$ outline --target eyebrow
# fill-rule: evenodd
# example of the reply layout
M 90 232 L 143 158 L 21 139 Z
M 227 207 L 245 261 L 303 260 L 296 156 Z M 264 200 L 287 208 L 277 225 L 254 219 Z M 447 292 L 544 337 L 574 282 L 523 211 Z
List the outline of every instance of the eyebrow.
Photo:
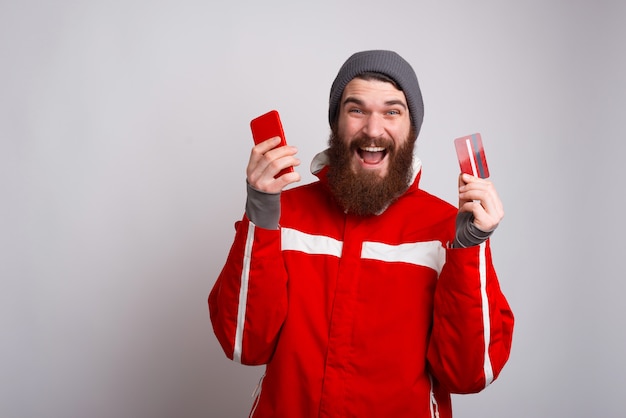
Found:
M 364 101 L 358 98 L 350 96 L 345 99 L 343 103 L 343 106 L 348 105 L 346 104 L 352 103 L 360 106 L 364 106 Z M 395 100 L 390 100 L 385 102 L 386 107 L 387 106 L 393 106 L 398 105 L 404 108 L 404 109 L 408 109 L 407 108 L 406 104 L 402 101 L 398 99 L 393 99 Z

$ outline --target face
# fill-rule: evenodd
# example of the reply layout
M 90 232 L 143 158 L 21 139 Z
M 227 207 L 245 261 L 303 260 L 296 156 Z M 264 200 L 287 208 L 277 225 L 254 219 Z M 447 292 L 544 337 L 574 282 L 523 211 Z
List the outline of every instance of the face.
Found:
M 337 123 L 333 128 L 329 144 L 330 165 L 328 175 L 329 185 L 336 199 L 345 211 L 359 215 L 370 215 L 380 213 L 408 188 L 412 172 L 413 150 L 415 139 L 415 131 L 412 127 L 404 93 L 386 81 L 354 79 L 345 88 L 340 105 Z
M 387 82 L 376 80 L 366 80 L 355 78 L 345 87 L 340 103 L 337 128 L 338 137 L 345 141 L 353 153 L 351 157 L 350 166 L 355 173 L 364 172 L 374 173 L 382 178 L 388 175 L 391 155 L 399 149 L 408 141 L 411 125 L 408 107 L 404 93 L 392 84 Z

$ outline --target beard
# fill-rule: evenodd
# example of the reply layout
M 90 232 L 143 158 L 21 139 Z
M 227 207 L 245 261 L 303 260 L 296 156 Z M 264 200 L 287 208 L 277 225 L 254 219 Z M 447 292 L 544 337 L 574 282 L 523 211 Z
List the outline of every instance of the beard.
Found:
M 406 141 L 399 148 L 393 141 L 382 138 L 373 140 L 367 137 L 360 137 L 348 143 L 338 136 L 337 131 L 333 128 L 329 140 L 329 169 L 327 177 L 332 194 L 344 211 L 361 216 L 380 214 L 409 187 L 413 172 L 412 168 L 415 139 L 415 130 L 412 128 Z M 367 146 L 371 144 L 386 147 L 387 157 L 389 161 L 387 174 L 383 177 L 379 173 L 358 167 L 354 170 L 352 162 L 355 153 L 362 146 Z

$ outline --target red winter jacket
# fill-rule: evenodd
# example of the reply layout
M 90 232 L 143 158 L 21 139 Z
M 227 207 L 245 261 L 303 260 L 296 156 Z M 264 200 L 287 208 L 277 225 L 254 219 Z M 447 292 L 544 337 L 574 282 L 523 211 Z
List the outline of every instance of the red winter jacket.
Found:
M 258 228 L 245 217 L 236 224 L 236 235 L 226 263 L 209 296 L 209 308 L 214 331 L 227 356 L 236 362 L 252 365 L 266 364 L 266 372 L 251 411 L 251 417 L 377 417 L 451 417 L 450 393 L 468 393 L 481 391 L 497 377 L 509 356 L 513 327 L 513 315 L 500 289 L 492 263 L 489 242 L 465 249 L 449 249 L 454 236 L 456 208 L 418 188 L 420 168 L 410 189 L 380 215 L 363 217 L 343 213 L 331 196 L 325 181 L 325 169 L 318 174 L 321 181 L 284 191 L 281 196 L 281 217 L 278 231 Z

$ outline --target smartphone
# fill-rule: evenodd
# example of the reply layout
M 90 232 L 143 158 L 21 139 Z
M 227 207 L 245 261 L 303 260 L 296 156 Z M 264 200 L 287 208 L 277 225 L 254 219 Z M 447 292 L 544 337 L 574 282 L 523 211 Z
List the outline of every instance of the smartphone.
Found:
M 477 177 L 483 178 L 487 178 L 490 176 L 481 136 L 480 133 L 475 133 L 464 137 L 456 138 L 454 142 L 460 167 L 462 173 L 470 174 Z
M 277 147 L 284 146 L 286 145 L 285 136 L 279 114 L 276 110 L 272 110 L 264 114 L 253 119 L 250 123 L 254 143 L 257 144 L 274 137 L 280 137 L 281 141 Z M 291 166 L 280 171 L 274 178 L 277 178 L 288 172 L 293 172 L 295 169 Z

